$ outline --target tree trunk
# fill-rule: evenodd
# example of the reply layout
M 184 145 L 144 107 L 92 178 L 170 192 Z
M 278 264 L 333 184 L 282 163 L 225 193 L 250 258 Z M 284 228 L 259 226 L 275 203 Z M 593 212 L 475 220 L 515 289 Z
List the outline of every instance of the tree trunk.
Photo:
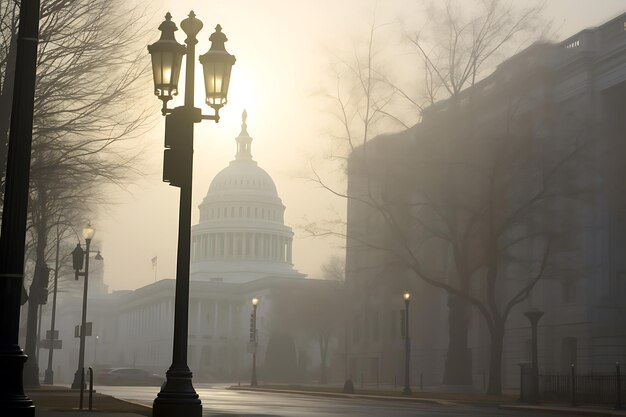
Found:
M 472 360 L 470 351 L 468 347 L 468 313 L 467 304 L 461 297 L 450 295 L 448 299 L 449 319 L 449 337 L 448 350 L 445 365 L 443 381 L 443 385 L 472 385 Z
M 39 386 L 39 378 L 38 365 L 36 356 L 37 334 L 38 311 L 39 307 L 44 301 L 41 297 L 42 293 L 40 289 L 47 288 L 47 283 L 40 282 L 44 275 L 44 269 L 48 269 L 45 263 L 45 252 L 47 245 L 47 235 L 48 231 L 47 216 L 47 196 L 45 190 L 38 188 L 36 204 L 39 206 L 33 210 L 38 213 L 33 216 L 39 217 L 33 224 L 37 231 L 36 252 L 36 258 L 35 269 L 30 287 L 27 314 L 27 323 L 25 345 L 25 352 L 28 357 L 24 367 L 23 377 L 25 386 L 35 387 Z
M 320 366 L 320 384 L 327 384 L 326 364 L 328 344 L 328 339 L 321 336 L 319 340 L 320 342 L 320 357 L 321 361 Z
M 504 332 L 504 325 L 500 323 L 496 323 L 490 331 L 491 339 L 490 364 L 489 375 L 489 380 L 487 394 L 502 396 L 502 359 Z

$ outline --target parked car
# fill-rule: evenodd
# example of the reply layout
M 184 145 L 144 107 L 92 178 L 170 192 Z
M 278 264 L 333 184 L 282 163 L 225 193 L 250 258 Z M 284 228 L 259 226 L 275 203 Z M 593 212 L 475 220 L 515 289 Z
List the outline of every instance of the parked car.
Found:
M 111 368 L 100 370 L 95 377 L 97 384 L 106 385 L 126 385 L 149 386 L 158 386 L 162 385 L 165 379 L 162 376 L 139 369 L 133 368 Z

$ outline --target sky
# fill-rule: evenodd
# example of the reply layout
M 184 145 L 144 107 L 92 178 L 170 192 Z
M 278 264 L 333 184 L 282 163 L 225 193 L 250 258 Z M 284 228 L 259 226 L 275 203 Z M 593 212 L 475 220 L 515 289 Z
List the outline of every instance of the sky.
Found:
M 325 160 L 333 147 L 333 128 L 327 102 L 320 94 L 331 82 L 333 56 L 346 54 L 354 43 L 365 35 L 375 8 L 377 23 L 391 23 L 383 48 L 402 57 L 400 37 L 403 28 L 419 27 L 423 18 L 419 1 L 395 0 L 296 0 L 240 0 L 220 1 L 162 0 L 152 2 L 153 42 L 159 38 L 157 28 L 168 10 L 177 24 L 192 10 L 204 24 L 196 49 L 198 54 L 206 52 L 210 45 L 208 38 L 218 22 L 228 38 L 226 49 L 237 58 L 232 75 L 228 104 L 221 111 L 219 124 L 203 120 L 195 129 L 193 202 L 192 225 L 198 222 L 197 207 L 205 196 L 212 178 L 234 158 L 236 137 L 240 130 L 242 110 L 248 111 L 248 131 L 253 138 L 252 151 L 254 158 L 273 178 L 286 209 L 284 222 L 295 231 L 293 254 L 295 268 L 315 278 L 321 277 L 321 267 L 333 255 L 343 256 L 343 242 L 339 239 L 310 238 L 302 227 L 309 222 L 322 222 L 345 217 L 345 200 L 335 197 L 311 180 L 315 167 L 331 185 L 340 189 L 345 186 L 342 172 L 329 167 Z M 175 278 L 178 217 L 178 189 L 161 182 L 164 119 L 158 118 L 143 137 L 138 140 L 145 150 L 142 165 L 143 175 L 123 190 L 105 189 L 113 203 L 100 208 L 92 222 L 97 231 L 95 241 L 105 259 L 105 280 L 112 290 L 135 289 L 159 279 Z M 548 0 L 545 4 L 545 17 L 553 22 L 557 39 L 564 39 L 587 27 L 596 26 L 626 10 L 626 0 Z M 199 65 L 196 70 L 196 105 L 208 114 L 210 110 L 203 105 L 203 85 Z M 153 95 L 151 85 L 146 84 L 146 102 L 157 115 L 162 103 Z M 176 37 L 181 44 L 185 35 L 179 30 Z M 157 257 L 157 268 L 152 267 L 152 257 Z M 182 95 L 172 105 L 181 105 Z

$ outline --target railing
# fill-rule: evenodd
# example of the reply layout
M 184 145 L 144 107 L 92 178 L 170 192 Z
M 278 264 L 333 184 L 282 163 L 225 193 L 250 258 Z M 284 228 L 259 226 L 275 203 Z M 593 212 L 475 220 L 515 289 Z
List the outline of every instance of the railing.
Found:
M 619 373 L 594 375 L 576 375 L 572 372 L 573 375 L 539 375 L 539 395 L 541 401 L 549 401 L 568 402 L 573 405 L 580 404 L 612 404 L 617 407 L 621 407 L 622 398 L 626 398 L 626 376 Z

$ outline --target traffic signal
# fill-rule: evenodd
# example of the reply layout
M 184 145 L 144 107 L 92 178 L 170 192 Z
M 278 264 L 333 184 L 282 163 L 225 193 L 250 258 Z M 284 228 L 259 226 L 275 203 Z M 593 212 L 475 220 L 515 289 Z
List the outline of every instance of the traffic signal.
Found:
M 179 107 L 172 110 L 172 113 L 166 116 L 165 129 L 165 143 L 163 173 L 163 181 L 169 183 L 170 185 L 180 187 L 191 184 L 192 172 L 193 144 L 193 124 L 201 120 L 200 109 L 190 109 Z
M 254 314 L 252 313 L 250 316 L 250 328 L 249 330 L 250 342 L 253 343 L 256 341 L 256 319 Z
M 35 284 L 31 286 L 31 291 L 30 298 L 38 304 L 47 304 L 49 279 L 50 270 L 45 263 L 37 262 L 35 269 L 35 274 L 33 284 Z

